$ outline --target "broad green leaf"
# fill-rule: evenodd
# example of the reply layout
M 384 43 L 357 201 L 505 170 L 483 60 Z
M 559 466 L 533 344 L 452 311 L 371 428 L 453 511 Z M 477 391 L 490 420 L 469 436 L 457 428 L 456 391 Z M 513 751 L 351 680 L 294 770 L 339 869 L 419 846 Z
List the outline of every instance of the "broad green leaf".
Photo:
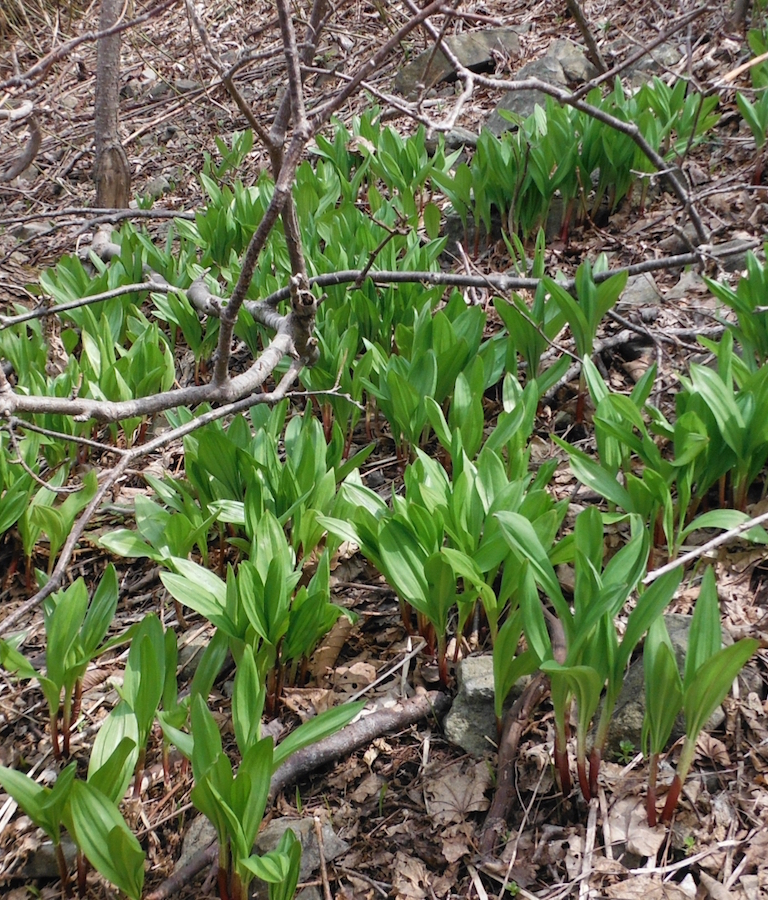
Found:
M 563 595 L 554 570 L 531 522 L 522 515 L 512 512 L 500 512 L 495 514 L 502 534 L 509 545 L 518 553 L 521 558 L 529 561 L 536 579 L 552 601 L 568 638 L 572 631 L 573 624 L 569 607 Z
M 663 617 L 659 616 L 651 625 L 645 643 L 643 654 L 646 706 L 642 730 L 642 745 L 644 753 L 661 753 L 669 738 L 676 718 L 682 706 L 683 698 L 683 688 L 674 653 Z
M 722 645 L 721 615 L 713 567 L 706 568 L 691 621 L 683 680 L 686 690 L 698 676 L 698 672 L 705 663 L 718 652 Z
M 252 647 L 247 644 L 237 665 L 232 698 L 232 713 L 237 743 L 241 754 L 245 754 L 248 748 L 260 739 L 261 716 L 264 709 L 265 688 L 260 682 L 256 668 Z
M 302 724 L 286 738 L 274 750 L 273 765 L 275 769 L 291 755 L 303 747 L 316 742 L 340 730 L 348 724 L 361 712 L 365 705 L 365 701 L 353 703 L 346 703 L 326 711 Z
M 144 853 L 114 804 L 101 792 L 86 782 L 77 781 L 72 784 L 69 808 L 73 836 L 84 854 L 100 874 L 134 900 L 140 900 L 144 876 Z
M 686 723 L 686 733 L 692 740 L 699 734 L 717 707 L 721 704 L 738 674 L 746 663 L 759 647 L 759 641 L 752 639 L 743 639 L 732 645 L 721 649 L 697 670 L 695 679 L 685 688 L 683 701 Z

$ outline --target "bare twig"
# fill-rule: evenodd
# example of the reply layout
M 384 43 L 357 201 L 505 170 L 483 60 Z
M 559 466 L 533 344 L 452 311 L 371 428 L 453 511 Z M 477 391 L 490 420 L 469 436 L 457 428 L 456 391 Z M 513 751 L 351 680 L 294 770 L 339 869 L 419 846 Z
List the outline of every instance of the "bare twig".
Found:
M 727 531 L 723 532 L 704 544 L 656 569 L 648 573 L 643 580 L 643 585 L 648 585 L 660 577 L 679 567 L 683 567 L 716 549 L 731 542 L 752 528 L 768 522 L 768 513 L 763 513 Z

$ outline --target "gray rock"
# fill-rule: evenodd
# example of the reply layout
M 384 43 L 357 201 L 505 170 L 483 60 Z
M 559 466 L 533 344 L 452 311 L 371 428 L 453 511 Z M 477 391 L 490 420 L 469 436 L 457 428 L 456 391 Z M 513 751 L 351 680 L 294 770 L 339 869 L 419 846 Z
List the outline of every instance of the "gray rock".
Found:
M 37 849 L 32 852 L 18 871 L 14 873 L 13 877 L 28 879 L 53 879 L 59 877 L 59 869 L 55 850 L 51 841 L 45 841 Z M 77 849 L 73 840 L 66 834 L 62 835 L 61 844 L 68 867 L 74 865 Z
M 730 272 L 739 271 L 746 268 L 747 253 L 750 249 L 759 256 L 761 255 L 754 246 L 753 242 L 748 240 L 734 239 L 715 246 L 711 251 L 711 255 L 717 259 L 726 271 Z
M 474 147 L 477 144 L 478 136 L 474 131 L 458 126 L 444 133 L 443 138 L 446 149 L 453 150 L 463 147 L 470 146 Z M 438 146 L 437 135 L 425 139 L 425 147 L 431 153 L 435 152 Z
M 559 39 L 553 41 L 548 48 L 546 56 L 555 58 L 561 65 L 569 86 L 579 85 L 591 80 L 599 74 L 596 68 L 587 58 L 584 49 L 568 40 Z
M 286 829 L 291 828 L 302 843 L 302 854 L 300 874 L 300 881 L 307 881 L 320 867 L 320 859 L 313 818 L 295 819 L 284 817 L 273 820 L 259 835 L 256 842 L 255 851 L 260 854 L 265 854 L 275 849 Z M 198 815 L 185 831 L 181 855 L 174 869 L 180 868 L 197 853 L 207 848 L 216 838 L 216 832 L 209 820 L 204 815 Z M 349 845 L 337 836 L 328 823 L 322 825 L 323 852 L 326 863 L 349 851 Z
M 494 708 L 493 662 L 490 655 L 468 657 L 460 662 L 457 672 L 458 692 L 444 723 L 445 734 L 449 740 L 473 756 L 480 758 L 493 751 L 497 740 L 497 729 Z M 524 689 L 527 679 L 521 679 L 512 690 L 505 706 L 511 705 Z
M 48 233 L 51 228 L 51 224 L 44 221 L 32 221 L 14 227 L 10 229 L 11 233 L 20 243 Z
M 174 868 L 175 870 L 180 868 L 190 861 L 195 854 L 204 851 L 217 837 L 214 825 L 202 814 L 195 817 L 184 831 L 180 856 Z
M 506 28 L 495 28 L 446 37 L 445 43 L 454 56 L 467 68 L 474 71 L 492 69 L 494 65 L 494 54 L 517 57 L 519 53 L 518 29 Z M 457 72 L 442 51 L 429 48 L 398 72 L 394 81 L 395 90 L 413 100 L 424 89 L 428 89 L 441 81 L 454 78 Z
M 150 100 L 160 100 L 169 94 L 171 90 L 170 86 L 167 82 L 159 81 L 150 88 L 149 93 Z
M 545 108 L 547 95 L 537 90 L 508 91 L 486 122 L 486 127 L 497 136 L 515 126 L 499 112 L 505 110 L 526 118 L 533 113 L 536 103 Z M 563 67 L 557 59 L 547 56 L 524 65 L 517 74 L 516 81 L 522 81 L 529 78 L 537 78 L 557 87 L 567 88 L 568 82 Z
M 618 303 L 618 309 L 632 308 L 657 305 L 661 300 L 661 293 L 651 273 L 644 273 L 629 277 L 625 288 Z
M 175 90 L 181 93 L 187 93 L 193 91 L 201 90 L 201 84 L 195 81 L 196 80 L 182 78 L 175 81 L 173 85 Z
M 307 881 L 313 873 L 320 870 L 320 858 L 313 818 L 296 819 L 284 817 L 273 820 L 259 835 L 256 844 L 256 851 L 262 855 L 276 848 L 285 831 L 290 827 L 301 843 L 302 851 L 300 881 Z M 349 851 L 349 844 L 338 837 L 329 823 L 323 823 L 322 830 L 323 853 L 326 863 Z
M 653 75 L 657 75 L 674 66 L 679 62 L 683 55 L 679 45 L 667 42 L 656 47 L 636 63 L 629 67 L 626 73 L 633 88 L 638 88 L 649 81 Z M 637 48 L 631 46 L 623 48 L 630 54 Z
M 145 193 L 153 199 L 158 199 L 164 194 L 171 189 L 170 181 L 162 174 L 151 179 L 146 186 Z

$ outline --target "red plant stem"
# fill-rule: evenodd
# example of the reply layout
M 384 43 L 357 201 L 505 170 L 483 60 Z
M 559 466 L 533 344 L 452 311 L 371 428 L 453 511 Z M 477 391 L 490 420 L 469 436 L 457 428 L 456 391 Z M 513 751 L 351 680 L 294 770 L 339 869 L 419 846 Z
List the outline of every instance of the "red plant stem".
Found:
M 63 892 L 65 897 L 72 897 L 72 889 L 69 877 L 67 865 L 62 846 L 60 840 L 55 847 L 58 868 Z
M 598 778 L 601 762 L 601 751 L 600 747 L 593 747 L 590 753 L 589 770 L 589 782 L 590 796 L 595 797 L 598 793 Z
M 69 758 L 70 752 L 71 711 L 71 698 L 65 697 L 63 707 L 62 724 L 63 746 L 62 754 L 64 758 Z
M 78 895 L 81 897 L 85 897 L 87 892 L 87 883 L 86 879 L 87 871 L 87 862 L 84 856 L 80 850 L 78 850 L 76 859 L 77 873 Z
M 654 827 L 657 823 L 656 794 L 656 790 L 658 766 L 658 753 L 652 753 L 650 757 L 649 768 L 648 789 L 646 799 L 647 822 L 650 827 Z
M 556 744 L 554 751 L 554 759 L 555 765 L 559 778 L 563 797 L 566 798 L 570 795 L 572 788 L 568 759 L 567 748 L 561 748 Z
M 585 395 L 583 387 L 580 381 L 578 392 L 575 416 L 575 422 L 579 424 L 583 423 L 585 400 Z
M 71 722 L 76 722 L 80 713 L 82 697 L 82 679 L 78 678 L 75 683 L 73 699 L 71 709 L 71 714 L 70 718 Z
M 55 759 L 60 760 L 62 757 L 59 736 L 58 719 L 59 721 L 59 711 L 57 710 L 50 716 L 50 724 L 52 748 L 53 754 Z
M 579 783 L 582 794 L 588 803 L 591 799 L 592 795 L 589 780 L 587 774 L 587 768 L 586 761 L 583 756 L 580 755 L 577 760 L 577 770 Z
M 218 887 L 220 900 L 230 900 L 228 885 L 227 873 L 226 869 L 219 865 L 217 876 Z
M 666 824 L 670 822 L 677 806 L 682 789 L 683 782 L 679 774 L 676 773 L 672 782 L 661 816 L 661 822 Z

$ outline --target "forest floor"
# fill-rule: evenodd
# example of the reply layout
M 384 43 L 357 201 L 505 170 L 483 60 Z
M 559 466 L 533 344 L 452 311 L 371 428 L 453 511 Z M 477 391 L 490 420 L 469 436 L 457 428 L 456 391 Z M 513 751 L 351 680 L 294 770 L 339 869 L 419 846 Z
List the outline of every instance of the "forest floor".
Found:
M 641 824 L 646 765 L 634 752 L 604 765 L 599 806 L 591 809 L 575 798 L 564 803 L 550 774 L 553 716 L 545 703 L 526 729 L 519 748 L 518 805 L 508 822 L 508 839 L 491 859 L 477 856 L 477 839 L 493 788 L 494 748 L 479 762 L 451 744 L 434 718 L 390 734 L 301 780 L 278 796 L 272 816 L 321 817 L 347 847 L 308 883 L 339 898 L 438 898 L 503 896 L 506 884 L 541 900 L 571 897 L 768 899 L 768 722 L 766 656 L 752 663 L 752 678 L 727 712 L 726 727 L 702 740 L 697 766 L 672 829 L 647 829 Z M 180 212 L 194 210 L 204 203 L 198 179 L 205 151 L 216 155 L 215 140 L 246 126 L 221 86 L 211 87 L 200 49 L 179 6 L 125 34 L 123 45 L 121 127 L 133 174 L 133 195 L 161 194 L 154 207 Z M 86 244 L 94 228 L 91 145 L 95 47 L 85 42 L 56 64 L 35 101 L 44 112 L 44 143 L 34 167 L 23 179 L 0 187 L 0 309 L 25 300 L 25 289 L 43 267 Z M 383 706 L 421 687 L 436 688 L 434 668 L 420 656 L 398 667 L 411 648 L 393 592 L 360 556 L 351 556 L 333 570 L 334 601 L 354 611 L 359 621 L 346 633 L 331 672 L 316 685 L 289 693 L 284 715 L 289 726 L 306 707 L 345 699 L 391 670 L 366 696 Z M 629 326 L 637 336 L 632 348 L 607 341 L 600 362 L 613 390 L 628 389 L 638 358 L 660 366 L 653 402 L 671 409 L 679 375 L 692 359 L 707 359 L 695 336 L 720 330 L 716 304 L 698 273 L 662 269 L 654 274 L 655 300 L 617 307 L 624 321 L 606 320 L 601 339 Z M 710 140 L 694 150 L 684 165 L 716 242 L 764 240 L 768 203 L 752 181 L 754 145 L 729 93 L 723 94 L 722 117 Z M 642 211 L 627 201 L 602 226 L 584 225 L 547 245 L 547 270 L 572 274 L 581 259 L 605 252 L 616 267 L 687 251 L 686 235 L 676 229 L 677 205 L 662 192 Z M 172 786 L 163 783 L 157 743 L 148 760 L 151 782 L 134 819 L 149 861 L 145 891 L 156 889 L 173 870 L 198 814 L 189 801 L 191 779 L 176 771 Z M 268 108 L 282 87 L 279 34 L 271 3 L 231 0 L 217 15 L 219 49 L 237 51 L 245 41 L 265 55 L 245 72 L 243 91 L 256 108 Z M 723 627 L 735 637 L 768 635 L 765 553 L 740 544 L 717 560 Z M 486 0 L 459 28 L 531 25 L 520 41 L 520 58 L 502 61 L 511 72 L 545 53 L 553 39 L 582 40 L 563 3 Z M 3 675 L 0 684 L 0 764 L 45 768 L 51 764 L 42 695 L 34 685 L 19 686 Z M 682 55 L 673 72 L 710 86 L 750 56 L 743 35 L 729 32 L 721 3 L 671 39 Z M 327 65 L 348 69 L 379 43 L 383 30 L 401 22 L 400 4 L 343 2 L 319 53 Z M 190 615 L 186 631 L 181 628 L 153 565 L 116 559 L 123 595 L 115 627 L 127 627 L 148 611 L 162 612 L 165 623 L 178 627 L 182 656 L 192 653 L 209 632 L 204 620 Z M 682 11 L 652 0 L 620 5 L 594 0 L 583 5 L 606 50 L 649 42 Z M 0 891 L 14 899 L 58 896 L 56 879 L 33 882 L 15 877 L 40 844 L 40 833 L 9 804 L 0 804 Z M 73 740 L 74 751 L 117 699 L 110 680 L 124 660 L 116 654 L 94 664 L 83 699 L 83 726 Z M 27 67 L 48 51 L 51 31 L 41 17 L 0 42 L 0 78 Z M 545 459 L 556 453 L 548 434 L 571 427 L 576 390 L 564 389 L 542 410 L 533 451 Z M 403 478 L 386 433 L 362 473 L 375 478 L 383 497 Z M 478 89 L 458 125 L 476 130 L 500 98 Z M 104 553 L 88 541 L 72 561 L 72 577 L 102 571 Z M 29 595 L 22 573 L 8 574 L 2 582 L 2 609 L 11 610 Z M 471 261 L 479 271 L 503 271 L 508 265 L 503 244 L 492 244 Z M 62 38 L 96 26 L 94 5 L 81 18 L 60 6 Z M 553 481 L 558 495 L 586 503 L 564 458 Z M 180 900 L 203 896 L 211 887 L 208 868 L 177 890 Z M 371 81 L 386 94 L 404 57 L 396 53 Z M 228 685 L 219 684 L 212 702 L 230 740 Z M 35 621 L 26 647 L 32 655 L 44 652 L 42 624 Z M 254 153 L 239 175 L 244 182 L 254 179 L 266 161 Z M 671 611 L 689 613 L 696 590 L 682 590 Z M 138 473 L 115 502 L 126 501 L 146 487 Z M 96 877 L 89 882 L 89 896 L 99 900 L 113 895 Z M 30 211 L 42 217 L 19 234 L 11 232 Z M 92 540 L 111 525 L 107 512 L 95 522 Z M 441 84 L 431 96 L 451 100 L 455 87 Z M 344 113 L 350 117 L 370 102 L 360 96 Z M 414 125 L 396 114 L 389 121 L 406 131 Z M 0 549 L 0 568 L 9 563 L 8 546 Z M 169 469 L 181 462 L 181 454 L 163 460 Z M 310 97 L 323 86 L 310 79 Z

